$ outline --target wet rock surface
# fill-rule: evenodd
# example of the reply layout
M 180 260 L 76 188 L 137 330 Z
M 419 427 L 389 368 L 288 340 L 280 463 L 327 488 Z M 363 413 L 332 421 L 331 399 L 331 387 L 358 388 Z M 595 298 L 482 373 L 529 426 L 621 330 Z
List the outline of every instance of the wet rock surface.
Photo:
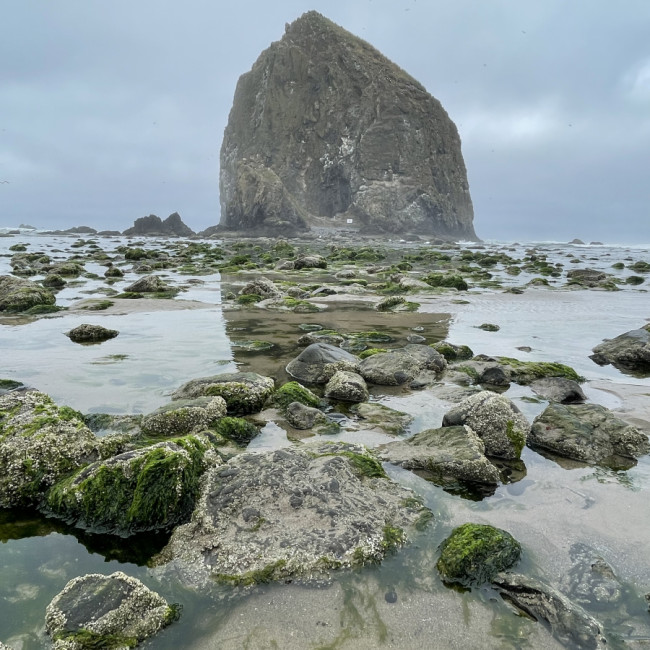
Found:
M 326 398 L 336 401 L 358 402 L 362 402 L 367 400 L 369 396 L 368 389 L 362 376 L 356 373 L 347 371 L 337 371 L 328 382 L 325 387 L 324 394 Z
M 0 312 L 22 312 L 35 307 L 43 305 L 54 305 L 56 300 L 52 292 L 44 288 L 36 283 L 26 279 L 6 275 L 0 277 Z
M 582 389 L 578 383 L 572 380 L 556 377 L 552 378 L 547 378 L 534 381 L 531 385 L 531 389 L 538 395 L 551 402 L 557 402 L 565 404 L 580 403 L 585 401 L 586 397 Z
M 83 324 L 74 328 L 65 334 L 70 338 L 70 340 L 77 343 L 96 343 L 112 339 L 118 336 L 119 332 L 116 330 L 105 328 L 103 326 L 90 324 Z
M 100 574 L 88 574 L 71 580 L 46 608 L 46 629 L 57 650 L 80 650 L 91 647 L 132 647 L 155 634 L 178 618 L 180 612 L 176 606 L 170 606 L 163 597 L 147 588 L 142 582 L 121 572 L 116 572 L 108 576 Z
M 534 421 L 528 437 L 528 443 L 532 448 L 549 451 L 560 456 L 592 464 L 633 465 L 635 459 L 650 452 L 650 445 L 647 436 L 617 417 L 603 406 L 592 404 L 573 405 L 551 404 Z
M 227 411 L 227 404 L 221 396 L 214 397 L 204 397 L 191 400 L 177 400 L 144 417 L 141 425 L 144 432 L 150 435 L 166 436 L 186 434 L 209 427 L 215 421 L 225 416 Z
M 332 345 L 318 342 L 310 345 L 306 348 L 294 359 L 287 365 L 286 370 L 291 376 L 302 382 L 309 384 L 320 384 L 327 383 L 339 367 L 342 362 L 352 369 L 356 368 L 359 361 L 356 356 L 342 349 Z
M 370 456 L 363 446 L 346 443 L 315 443 L 264 453 L 238 455 L 223 466 L 210 469 L 191 522 L 175 530 L 169 543 L 158 558 L 161 570 L 177 573 L 188 585 L 206 587 L 214 581 L 244 585 L 275 580 L 322 575 L 335 568 L 343 568 L 381 560 L 388 551 L 406 542 L 406 532 L 428 511 L 412 499 L 413 493 L 388 479 L 379 463 Z
M 359 372 L 367 382 L 378 385 L 397 386 L 413 381 L 421 373 L 428 370 L 437 373 L 442 372 L 447 365 L 443 356 L 427 345 L 415 344 L 409 344 L 402 348 L 383 353 L 373 355 L 363 360 L 359 365 Z
M 469 396 L 445 414 L 443 418 L 443 426 L 467 425 L 483 440 L 486 455 L 508 459 L 518 459 L 526 442 L 530 427 L 529 423 L 513 402 L 503 395 L 498 395 L 488 391 L 482 392 Z
M 650 323 L 641 328 L 627 332 L 613 339 L 604 342 L 596 346 L 593 350 L 594 354 L 590 358 L 600 365 L 611 364 L 624 372 L 637 372 L 646 375 L 650 374 Z

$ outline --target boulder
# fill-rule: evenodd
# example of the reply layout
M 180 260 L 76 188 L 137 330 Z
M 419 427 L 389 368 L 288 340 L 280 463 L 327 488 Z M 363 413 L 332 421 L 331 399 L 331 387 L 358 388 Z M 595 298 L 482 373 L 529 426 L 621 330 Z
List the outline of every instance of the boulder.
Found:
M 324 424 L 328 422 L 327 416 L 317 408 L 308 406 L 300 402 L 290 402 L 284 411 L 285 416 L 290 425 L 295 428 L 301 430 L 307 430 L 312 428 L 318 424 Z
M 492 578 L 492 584 L 506 600 L 535 620 L 541 620 L 549 625 L 554 636 L 569 647 L 603 650 L 609 647 L 603 635 L 603 629 L 600 623 L 581 608 L 555 589 L 538 581 L 523 575 L 508 573 L 500 573 Z
M 448 362 L 465 360 L 473 358 L 473 352 L 467 345 L 456 345 L 443 340 L 432 344 L 431 347 L 445 357 Z
M 307 269 L 312 269 L 316 268 L 323 269 L 327 268 L 327 261 L 320 255 L 304 255 L 300 254 L 294 262 L 294 270 Z
M 509 569 L 518 562 L 521 554 L 521 546 L 507 531 L 488 525 L 467 523 L 455 528 L 452 532 L 440 545 L 440 556 L 436 566 L 443 580 L 448 583 L 455 583 L 465 587 L 473 585 L 479 586 L 491 581 L 499 572 Z
M 543 379 L 537 380 L 530 385 L 532 390 L 538 395 L 547 400 L 553 402 L 557 402 L 566 404 L 571 403 L 577 403 L 585 401 L 586 397 L 579 384 L 575 381 L 558 377 L 551 377 Z
M 100 574 L 89 574 L 72 579 L 46 608 L 46 631 L 53 640 L 53 650 L 82 650 L 86 648 L 122 648 L 133 647 L 178 619 L 181 606 L 168 604 L 163 597 L 147 588 L 142 582 L 121 572 L 116 572 L 108 576 Z
M 272 378 L 263 376 L 252 372 L 244 372 L 242 373 L 226 373 L 192 380 L 183 385 L 172 394 L 172 400 L 187 399 L 192 399 L 203 396 L 221 396 L 226 402 L 228 415 L 244 415 L 261 411 L 274 389 L 274 382 Z
M 212 423 L 226 415 L 227 405 L 224 399 L 218 395 L 214 397 L 202 397 L 190 400 L 176 400 L 152 413 L 145 416 L 142 421 L 142 429 L 145 434 L 157 436 L 177 436 L 186 434 L 209 427 Z
M 364 428 L 377 429 L 390 435 L 400 435 L 405 434 L 414 417 L 404 412 L 399 411 L 374 402 L 362 402 L 351 407 L 350 411 L 359 418 L 360 423 Z
M 98 440 L 84 423 L 81 414 L 68 407 L 58 407 L 48 395 L 34 390 L 24 391 L 12 391 L 0 396 L 0 508 L 8 508 L 38 505 L 47 489 L 65 475 L 85 464 L 97 460 L 100 454 L 98 450 Z
M 409 529 L 432 516 L 411 491 L 388 479 L 382 467 L 362 446 L 345 443 L 313 443 L 262 453 L 244 453 L 234 457 L 226 465 L 208 470 L 197 506 L 190 522 L 175 529 L 168 545 L 155 560 L 163 574 L 172 574 L 191 587 L 207 589 L 216 582 L 245 585 L 284 579 L 321 577 L 331 570 L 380 561 L 385 555 L 406 542 Z
M 341 362 L 354 372 L 358 364 L 358 358 L 352 354 L 340 348 L 321 342 L 309 345 L 294 359 L 287 365 L 286 370 L 290 375 L 299 381 L 309 384 L 325 384 L 340 367 Z
M 447 364 L 443 356 L 429 346 L 418 344 L 409 344 L 401 348 L 384 353 L 375 354 L 364 359 L 359 365 L 359 372 L 370 384 L 396 386 L 412 381 L 423 371 L 428 370 L 438 373 L 445 369 Z
M 210 454 L 211 444 L 204 436 L 187 436 L 158 443 L 144 448 L 123 453 L 85 467 L 55 484 L 48 492 L 46 506 L 48 513 L 84 529 L 126 536 L 145 531 L 166 530 L 189 519 L 198 493 L 200 477 L 207 465 L 208 459 L 211 464 L 218 462 L 214 453 Z
M 70 339 L 72 341 L 76 343 L 99 343 L 116 337 L 120 333 L 116 330 L 109 329 L 98 325 L 88 324 L 82 324 L 65 333 Z
M 486 455 L 506 459 L 518 459 L 525 444 L 530 427 L 529 423 L 513 402 L 504 396 L 487 391 L 482 391 L 466 398 L 444 415 L 442 425 L 447 426 L 468 425 L 484 442 Z
M 569 282 L 589 287 L 596 287 L 603 280 L 607 279 L 607 273 L 593 269 L 585 268 L 583 269 L 572 269 L 567 272 L 567 278 Z
M 44 305 L 54 305 L 56 300 L 52 292 L 38 284 L 22 278 L 5 275 L 0 277 L 0 312 L 4 311 L 9 312 L 21 312 L 26 311 L 33 307 Z
M 263 52 L 250 70 L 239 79 L 221 150 L 220 185 L 222 225 L 229 229 L 294 235 L 312 226 L 361 229 L 371 232 L 418 232 L 474 240 L 473 211 L 457 129 L 442 107 L 419 83 L 368 44 L 312 10 L 288 26 L 284 37 Z
M 281 298 L 283 294 L 273 282 L 263 277 L 258 277 L 248 282 L 239 292 L 240 295 L 257 295 L 264 299 L 271 298 L 276 299 Z
M 165 291 L 170 288 L 168 284 L 164 282 L 160 276 L 154 275 L 147 275 L 136 281 L 124 289 L 125 292 L 140 293 L 151 293 Z
M 425 470 L 431 474 L 434 482 L 444 485 L 458 481 L 471 484 L 498 485 L 499 475 L 496 467 L 489 462 L 484 454 L 485 446 L 479 437 L 467 425 L 424 430 L 405 441 L 392 442 L 379 447 L 379 458 L 410 470 Z
M 650 323 L 641 328 L 627 332 L 611 340 L 607 340 L 593 348 L 594 354 L 589 357 L 599 365 L 611 364 L 623 372 L 633 372 L 650 375 Z
M 534 449 L 541 449 L 557 455 L 590 464 L 633 465 L 635 459 L 650 452 L 650 444 L 646 435 L 617 417 L 604 406 L 593 404 L 584 404 L 568 405 L 552 403 L 534 421 L 528 437 L 528 444 Z
M 366 383 L 362 376 L 354 372 L 344 371 L 337 371 L 329 381 L 325 387 L 324 394 L 327 399 L 334 400 L 352 402 L 363 402 L 368 400 L 369 395 Z

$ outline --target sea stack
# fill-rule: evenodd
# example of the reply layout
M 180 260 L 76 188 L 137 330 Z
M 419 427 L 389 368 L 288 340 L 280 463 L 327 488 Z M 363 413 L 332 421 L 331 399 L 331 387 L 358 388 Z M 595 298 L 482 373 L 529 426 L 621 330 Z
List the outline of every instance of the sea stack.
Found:
M 373 47 L 312 10 L 286 27 L 284 36 L 261 54 L 250 71 L 239 78 L 221 150 L 220 194 L 222 228 L 268 234 L 294 234 L 317 227 L 355 230 L 364 233 L 420 234 L 447 238 L 476 240 L 471 197 L 457 129 L 441 105 L 424 87 Z

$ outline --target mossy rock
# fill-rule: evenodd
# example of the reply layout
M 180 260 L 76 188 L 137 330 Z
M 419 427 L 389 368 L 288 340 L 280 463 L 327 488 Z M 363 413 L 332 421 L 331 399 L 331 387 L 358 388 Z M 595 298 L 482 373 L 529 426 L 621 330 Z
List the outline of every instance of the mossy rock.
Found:
M 387 349 L 383 348 L 369 348 L 362 351 L 358 354 L 359 359 L 362 360 L 373 355 L 387 352 Z
M 472 350 L 467 345 L 457 345 L 449 343 L 445 341 L 440 341 L 429 345 L 435 350 L 441 354 L 448 361 L 461 361 L 471 359 L 474 355 Z
M 242 294 L 237 297 L 236 300 L 237 303 L 245 306 L 255 304 L 263 299 L 261 295 L 255 294 Z
M 309 407 L 318 408 L 321 402 L 320 398 L 307 388 L 296 381 L 291 381 L 282 385 L 274 394 L 272 399 L 274 404 L 284 411 L 290 403 L 297 402 Z
M 220 397 L 201 397 L 191 400 L 177 400 L 144 417 L 142 421 L 142 431 L 148 436 L 180 436 L 188 434 L 195 430 L 207 427 L 226 414 L 226 402 Z
M 490 323 L 484 323 L 476 327 L 484 331 L 491 332 L 496 332 L 500 330 L 500 326 Z
M 465 291 L 469 288 L 467 283 L 459 274 L 452 274 L 432 273 L 423 277 L 422 280 L 433 287 L 437 287 L 454 288 L 460 291 Z
M 510 374 L 511 380 L 522 385 L 527 385 L 538 379 L 549 377 L 560 377 L 572 380 L 581 383 L 585 381 L 584 377 L 580 376 L 574 369 L 567 365 L 557 362 L 544 362 L 522 361 L 514 358 L 506 357 L 497 357 L 498 362 L 506 367 Z
M 440 557 L 436 565 L 445 582 L 459 584 L 466 587 L 483 584 L 491 581 L 496 574 L 511 568 L 517 563 L 521 554 L 521 546 L 507 531 L 488 525 L 466 523 L 454 529 L 451 534 L 440 546 Z
M 226 416 L 220 419 L 213 424 L 211 428 L 217 434 L 242 446 L 246 445 L 259 434 L 260 429 L 252 423 L 243 418 Z
M 159 443 L 139 450 L 127 452 L 93 464 L 56 483 L 48 492 L 45 506 L 49 513 L 85 529 L 101 532 L 125 535 L 154 530 L 167 530 L 189 519 L 199 490 L 199 478 L 207 466 L 203 459 L 211 445 L 205 437 L 187 436 Z

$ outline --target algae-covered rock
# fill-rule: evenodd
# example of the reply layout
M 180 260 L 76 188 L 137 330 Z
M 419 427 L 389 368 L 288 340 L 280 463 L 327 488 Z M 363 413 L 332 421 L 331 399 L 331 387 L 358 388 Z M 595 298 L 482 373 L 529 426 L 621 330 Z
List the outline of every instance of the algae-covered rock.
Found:
M 170 436 L 179 436 L 187 434 L 197 429 L 202 429 L 208 427 L 217 420 L 226 415 L 227 407 L 225 400 L 220 396 L 214 397 L 203 397 L 190 400 L 177 400 L 144 417 L 142 421 L 142 431 L 149 435 Z
M 281 409 L 286 409 L 288 405 L 294 402 L 298 402 L 306 406 L 315 408 L 320 405 L 320 398 L 307 388 L 295 381 L 290 381 L 278 388 L 273 395 L 273 404 L 277 406 Z
M 455 361 L 460 361 L 470 359 L 473 357 L 473 352 L 467 345 L 456 345 L 443 340 L 432 344 L 431 347 L 442 355 L 448 362 Z
M 466 425 L 424 430 L 405 441 L 392 442 L 380 447 L 380 458 L 408 469 L 426 470 L 431 476 L 434 482 L 441 485 L 449 485 L 457 482 L 474 484 L 497 485 L 499 481 L 499 475 L 496 467 L 489 462 L 484 453 L 485 447 L 480 438 Z
M 414 417 L 404 412 L 399 411 L 374 402 L 365 402 L 356 404 L 349 410 L 359 418 L 361 424 L 365 427 L 371 429 L 377 429 L 385 433 L 392 435 L 400 435 L 406 433 L 408 427 L 414 419 Z
M 305 348 L 300 354 L 287 365 L 286 370 L 291 376 L 300 381 L 310 384 L 327 383 L 336 370 L 332 366 L 340 362 L 350 364 L 354 369 L 358 363 L 358 359 L 352 354 L 340 348 L 324 343 L 314 343 Z
M 161 569 L 172 573 L 191 586 L 208 589 L 215 581 L 238 585 L 244 585 L 296 577 L 320 577 L 331 569 L 350 567 L 381 560 L 384 556 L 407 541 L 407 531 L 430 512 L 421 505 L 410 507 L 403 505 L 417 502 L 412 492 L 388 479 L 382 467 L 362 446 L 345 443 L 316 443 L 262 453 L 244 453 L 233 458 L 225 466 L 212 468 L 208 472 L 191 522 L 175 529 L 168 545 L 156 560 L 158 564 L 169 563 Z
M 545 450 L 557 455 L 591 464 L 598 464 L 631 466 L 637 458 L 650 452 L 650 444 L 647 436 L 617 417 L 606 408 L 595 404 L 584 404 L 566 405 L 554 403 L 548 406 L 542 414 L 535 419 L 528 438 L 528 443 L 532 448 Z
M 44 393 L 31 391 L 11 391 L 0 396 L 0 507 L 6 508 L 38 504 L 44 492 L 64 475 L 99 458 L 98 440 L 84 423 L 81 414 L 66 406 L 59 407 Z
M 255 295 L 259 296 L 263 299 L 274 298 L 281 298 L 283 294 L 277 286 L 269 279 L 263 277 L 259 277 L 250 281 L 239 291 L 239 295 Z
M 147 588 L 142 582 L 121 572 L 116 572 L 108 576 L 100 574 L 89 574 L 72 579 L 56 597 L 51 601 L 46 610 L 46 629 L 53 642 L 54 650 L 84 650 L 90 648 L 129 648 L 152 636 L 177 619 L 180 614 L 180 606 L 168 604 L 163 597 Z
M 429 346 L 420 344 L 409 344 L 401 348 L 380 354 L 376 354 L 366 358 L 359 365 L 359 372 L 370 384 L 396 386 L 412 381 L 420 373 L 425 370 L 441 373 L 447 365 L 444 357 Z
M 172 400 L 191 399 L 202 396 L 221 396 L 226 402 L 228 415 L 239 416 L 260 411 L 274 390 L 274 382 L 272 378 L 263 376 L 252 372 L 228 373 L 192 380 L 183 385 L 172 394 Z
M 527 576 L 509 573 L 499 573 L 492 577 L 492 584 L 507 601 L 535 620 L 544 622 L 550 626 L 552 634 L 568 647 L 597 650 L 603 650 L 609 646 L 603 634 L 603 626 L 583 609 L 557 590 Z
M 623 372 L 635 372 L 645 375 L 650 374 L 650 323 L 640 328 L 627 332 L 611 340 L 607 340 L 593 348 L 594 354 L 589 357 L 599 365 L 611 364 Z
M 368 389 L 362 376 L 354 372 L 344 371 L 337 371 L 328 382 L 325 387 L 324 394 L 327 399 L 352 402 L 362 402 L 367 400 L 369 396 Z
M 85 467 L 54 485 L 47 495 L 46 507 L 48 512 L 78 527 L 98 532 L 130 535 L 139 532 L 162 529 L 167 530 L 189 519 L 198 493 L 200 477 L 207 465 L 218 462 L 214 454 L 208 454 L 212 447 L 206 437 L 199 436 L 188 436 L 162 442 L 140 449 L 129 451 Z
M 444 540 L 440 546 L 440 557 L 436 566 L 445 582 L 460 584 L 464 586 L 479 585 L 489 582 L 500 572 L 511 568 L 518 562 L 521 552 L 521 546 L 507 531 L 488 525 L 466 523 L 454 529 L 449 537 Z
M 108 340 L 117 337 L 119 333 L 119 331 L 106 328 L 99 325 L 87 324 L 82 324 L 65 333 L 70 339 L 70 340 L 77 343 L 96 343 Z
M 508 357 L 497 357 L 496 359 L 504 368 L 510 374 L 510 380 L 522 385 L 527 385 L 538 379 L 550 377 L 559 377 L 582 383 L 585 379 L 579 375 L 573 368 L 564 364 L 557 362 L 545 362 L 523 361 Z
M 221 418 L 213 424 L 211 428 L 214 432 L 227 439 L 232 441 L 241 446 L 245 446 L 260 433 L 260 429 L 251 422 L 243 418 L 226 416 Z
M 496 457 L 508 459 L 518 459 L 525 444 L 530 427 L 529 423 L 513 402 L 504 396 L 487 391 L 482 391 L 466 398 L 444 415 L 442 425 L 447 426 L 468 425 L 484 442 L 486 455 Z
M 125 292 L 132 293 L 154 293 L 169 290 L 169 286 L 159 275 L 148 275 L 141 278 L 124 289 Z
M 52 292 L 38 284 L 22 278 L 5 275 L 0 277 L 0 312 L 4 311 L 9 312 L 23 312 L 35 307 L 46 305 L 54 305 L 56 300 Z
M 472 205 L 457 130 L 440 104 L 419 83 L 369 45 L 312 10 L 288 26 L 285 35 L 261 54 L 251 70 L 239 79 L 221 150 L 220 187 L 222 223 L 226 229 L 294 234 L 313 226 L 365 228 L 375 232 L 421 232 L 475 240 Z

